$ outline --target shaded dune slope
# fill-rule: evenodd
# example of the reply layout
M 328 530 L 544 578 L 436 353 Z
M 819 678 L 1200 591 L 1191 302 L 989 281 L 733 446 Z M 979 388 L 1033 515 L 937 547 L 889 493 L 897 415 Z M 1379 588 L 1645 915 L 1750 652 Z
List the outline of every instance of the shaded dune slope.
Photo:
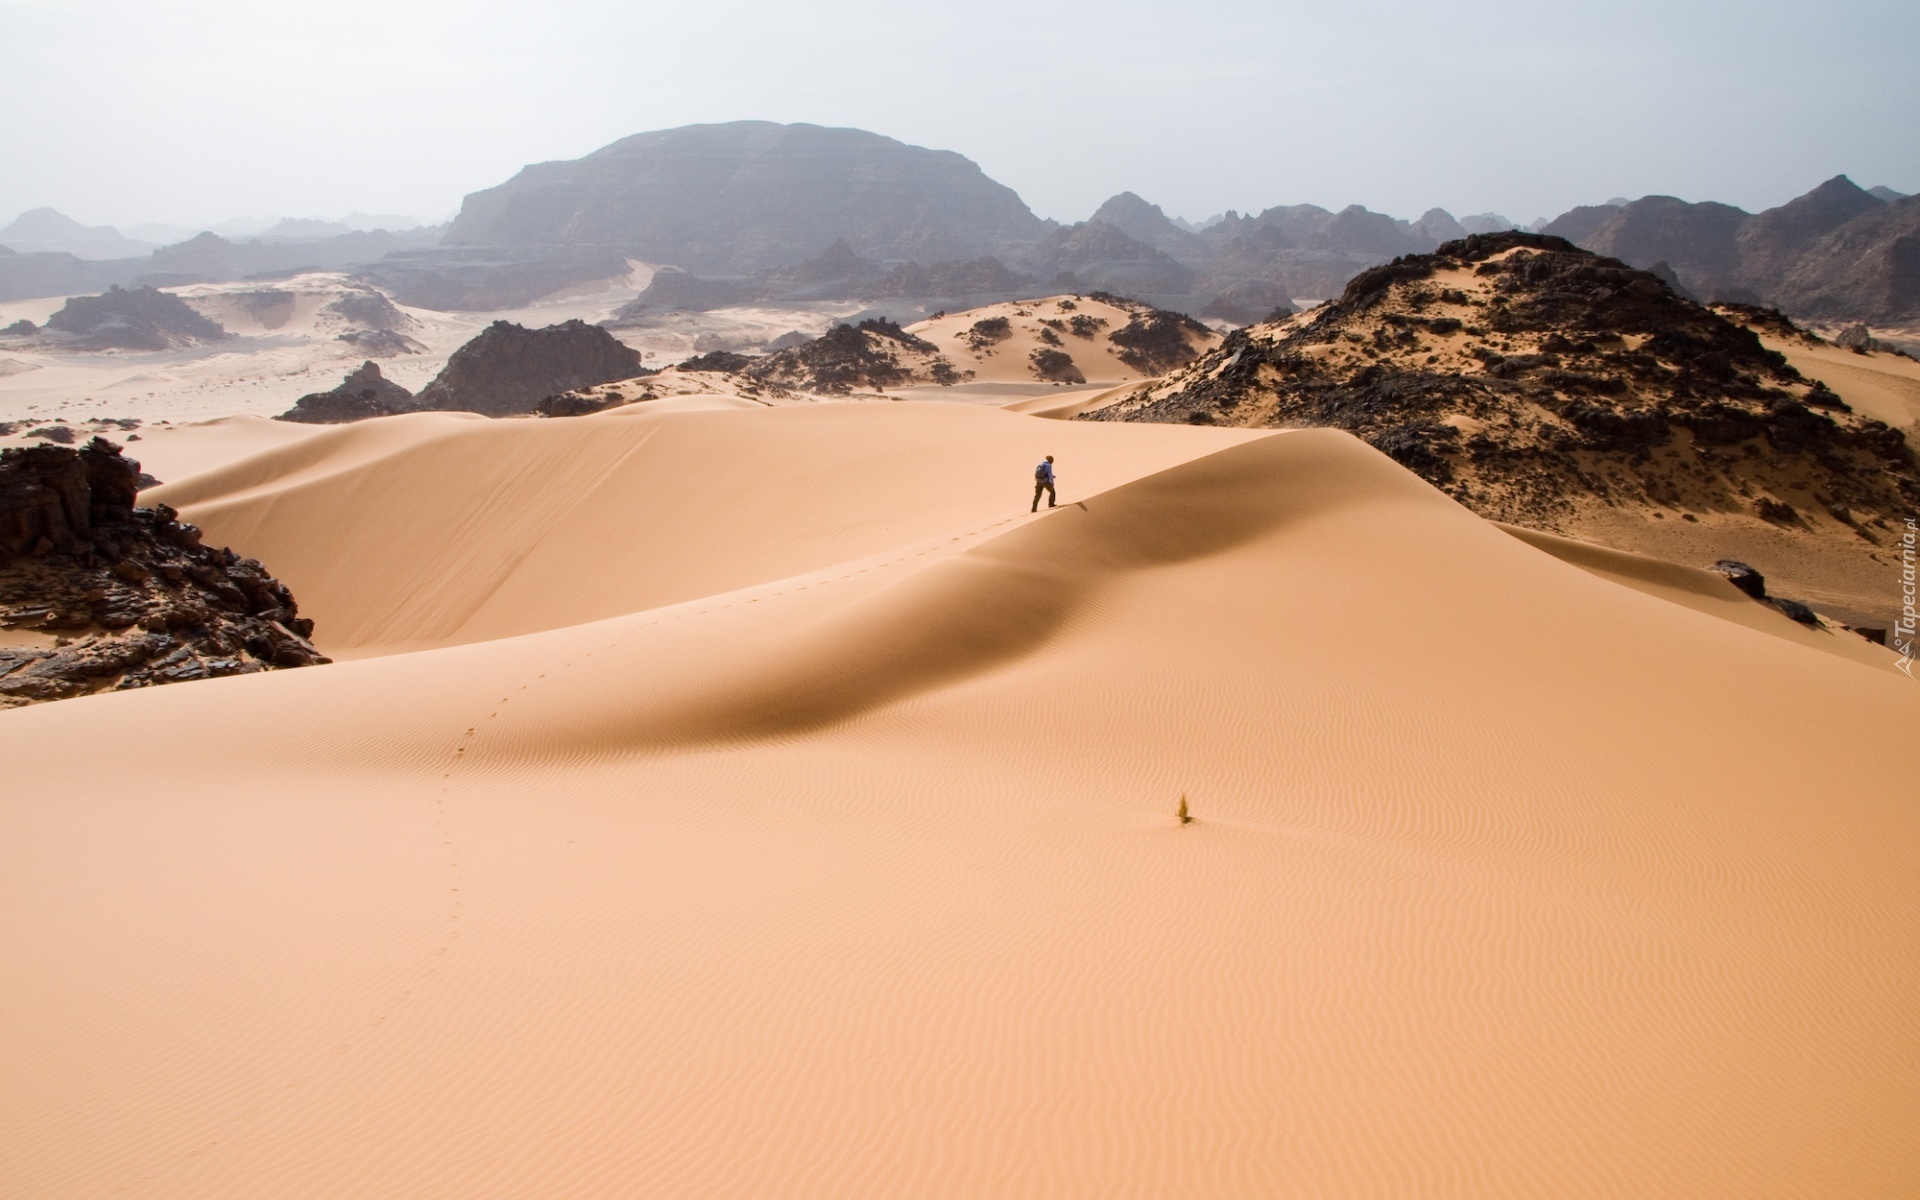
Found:
M 636 407 L 571 421 L 499 424 L 462 416 L 412 415 L 344 426 L 150 494 L 181 509 L 215 537 L 248 546 L 295 582 L 328 650 L 345 655 L 488 639 L 595 620 L 725 591 L 1005 519 L 1027 500 L 1032 463 L 1054 452 L 1067 486 L 1083 494 L 1261 434 L 1221 430 L 1211 439 L 1137 439 L 970 406 L 917 406 L 911 420 L 882 408 L 849 405 L 785 410 L 648 413 Z
M 1870 731 L 1913 724 L 1920 702 L 1886 655 L 1847 658 L 1754 604 L 1774 626 L 1721 618 L 1712 582 L 1523 541 L 1467 512 L 1348 435 L 1112 426 L 1060 457 L 1110 479 L 1071 508 L 1029 519 L 978 464 L 1065 445 L 1055 425 L 1011 414 L 886 405 L 554 423 L 644 439 L 606 448 L 472 440 L 466 426 L 369 452 L 351 434 L 317 459 L 254 460 L 180 486 L 205 512 L 267 539 L 351 499 L 422 501 L 383 474 L 445 442 L 469 469 L 589 459 L 567 486 L 602 497 L 641 462 L 660 475 L 707 436 L 748 460 L 768 419 L 797 459 L 854 443 L 910 465 L 882 527 L 851 533 L 826 483 L 741 479 L 726 515 L 744 550 L 695 523 L 679 557 L 742 557 L 698 581 L 686 566 L 656 604 L 564 622 L 619 600 L 513 609 L 516 635 L 296 672 L 70 702 L 0 716 L 0 744 L 29 785 L 0 809 L 4 1041 L 0 1189 L 11 1195 L 726 1196 L 1891 1196 L 1915 1186 L 1916 816 L 1902 746 Z M 406 585 L 361 614 L 366 644 L 466 636 Z M 575 537 L 494 520 L 456 538 L 467 558 L 538 554 L 516 539 Z M 89 753 L 104 721 L 118 751 L 74 781 L 56 766 Z M 447 583 L 494 596 L 516 579 L 493 568 Z M 208 770 L 204 731 L 220 730 L 227 770 Z M 1171 820 L 1184 793 L 1199 821 Z

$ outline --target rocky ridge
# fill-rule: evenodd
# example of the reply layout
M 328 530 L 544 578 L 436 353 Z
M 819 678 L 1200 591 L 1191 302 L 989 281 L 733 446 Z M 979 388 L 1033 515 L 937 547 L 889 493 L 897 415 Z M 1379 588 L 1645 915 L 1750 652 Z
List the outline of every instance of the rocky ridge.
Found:
M 257 561 L 202 544 L 199 531 L 164 504 L 136 508 L 140 465 L 98 436 L 82 449 L 41 446 L 0 450 L 0 626 L 16 634 L 0 650 L 0 707 L 162 684 L 328 662 L 311 641 L 312 621 L 299 617 L 293 595 Z
M 1914 455 L 1898 430 L 1857 415 L 1823 383 L 1805 378 L 1750 330 L 1675 294 L 1660 278 L 1545 235 L 1510 233 L 1471 236 L 1430 255 L 1404 257 L 1355 277 L 1340 299 L 1294 319 L 1240 329 L 1199 362 L 1080 419 L 1176 421 L 1258 427 L 1331 426 L 1352 431 L 1487 517 L 1559 530 L 1581 502 L 1643 507 L 1689 520 L 1708 512 L 1745 512 L 1772 524 L 1877 541 L 1875 532 L 1920 505 Z

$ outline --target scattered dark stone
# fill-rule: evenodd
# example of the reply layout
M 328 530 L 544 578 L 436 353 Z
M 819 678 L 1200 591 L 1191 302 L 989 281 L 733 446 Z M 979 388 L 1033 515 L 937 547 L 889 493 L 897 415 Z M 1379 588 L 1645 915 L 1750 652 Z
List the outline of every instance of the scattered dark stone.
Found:
M 1888 632 L 1887 628 L 1856 626 L 1844 624 L 1840 627 L 1861 637 L 1870 643 L 1883 646 L 1887 645 Z
M 1060 350 L 1042 347 L 1034 350 L 1029 359 L 1035 376 L 1046 381 L 1076 384 L 1085 383 L 1085 377 L 1074 363 L 1072 357 Z
M 1799 623 L 1810 626 L 1817 626 L 1820 622 L 1815 612 L 1803 603 L 1794 600 L 1771 597 L 1767 601 L 1791 619 Z
M 1790 504 L 1767 497 L 1761 497 L 1755 501 L 1755 511 L 1763 520 L 1785 524 L 1797 524 L 1800 518 L 1796 509 Z
M 977 321 L 966 331 L 965 340 L 972 349 L 979 350 L 1012 336 L 1011 321 L 1006 316 L 982 318 Z
M 63 445 L 71 445 L 75 440 L 75 432 L 70 426 L 62 425 L 51 425 L 28 431 L 26 436 L 42 438 Z
M 1110 334 L 1108 339 L 1119 348 L 1117 355 L 1124 363 L 1146 375 L 1156 376 L 1191 363 L 1199 354 L 1191 339 L 1208 337 L 1211 332 L 1204 325 L 1179 313 L 1120 302 L 1134 310 L 1128 325 Z
M 686 360 L 677 365 L 680 371 L 702 371 L 726 373 L 736 373 L 744 371 L 754 360 L 749 356 L 731 351 L 715 350 Z
M 627 403 L 626 398 L 619 393 L 587 393 L 570 392 L 544 398 L 535 408 L 535 415 L 544 418 L 564 418 L 588 415 Z

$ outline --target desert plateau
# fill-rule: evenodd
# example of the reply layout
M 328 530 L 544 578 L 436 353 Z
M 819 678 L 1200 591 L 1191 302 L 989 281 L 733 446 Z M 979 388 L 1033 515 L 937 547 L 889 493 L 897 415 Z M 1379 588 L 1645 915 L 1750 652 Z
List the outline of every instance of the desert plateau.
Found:
M 1128 0 L 1097 30 L 1047 10 L 1011 45 L 1006 12 L 961 27 L 934 13 L 635 13 L 587 2 L 568 41 L 511 5 L 398 7 L 377 33 L 301 4 L 230 27 L 193 4 L 168 31 L 116 0 L 93 27 L 51 7 L 0 6 L 20 44 L 141 74 L 148 49 L 240 72 L 278 46 L 375 55 L 271 118 L 231 112 L 223 142 L 187 121 L 164 158 L 117 122 L 132 83 L 111 82 L 10 143 L 19 177 L 1 185 L 0 339 L 0 1197 L 265 1197 L 1860 1198 L 1920 1195 L 1920 695 L 1913 678 L 1920 459 L 1920 161 L 1887 116 L 1883 142 L 1829 135 L 1918 93 L 1896 60 L 1795 49 L 1831 89 L 1804 125 L 1715 109 L 1701 120 L 1773 153 L 1691 162 L 1671 122 L 1565 156 L 1522 115 L 1446 165 L 1348 102 L 1356 78 L 1409 105 L 1433 51 L 1526 44 L 1505 25 L 1350 45 L 1358 14 L 1240 12 L 1209 30 Z M 1546 104 L 1558 120 L 1600 120 L 1601 67 L 1637 43 L 1541 13 L 1587 51 Z M 416 72 L 385 81 L 421 129 L 488 112 L 490 131 L 426 143 L 351 81 L 403 45 Z M 960 93 L 897 59 L 906 38 L 931 39 L 996 82 Z M 1064 50 L 1135 65 L 1129 119 Z M 551 82 L 510 102 L 452 74 L 511 63 Z M 306 140 L 217 165 L 214 147 L 297 122 Z M 1797 45 L 1794 23 L 1764 4 L 1737 18 L 1757 45 Z M 1665 171 L 1698 199 L 1597 197 Z M 636 43 L 649 46 L 644 96 L 611 90 Z M 1696 67 L 1727 87 L 1758 69 L 1717 49 Z M 829 47 L 873 66 L 857 80 L 792 51 Z M 131 192 L 99 182 L 102 154 L 148 172 Z M 175 218 L 180 212 L 348 212 L 347 217 Z M 1301 189 L 1415 211 L 1292 202 Z M 216 111 L 169 94 L 155 116 Z

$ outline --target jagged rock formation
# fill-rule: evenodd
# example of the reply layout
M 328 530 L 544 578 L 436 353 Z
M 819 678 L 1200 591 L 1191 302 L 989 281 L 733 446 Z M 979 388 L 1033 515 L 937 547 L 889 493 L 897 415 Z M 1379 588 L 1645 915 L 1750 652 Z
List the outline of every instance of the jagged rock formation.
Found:
M 45 643 L 0 647 L 0 707 L 180 681 L 327 662 L 311 642 L 312 622 L 298 617 L 294 597 L 256 561 L 203 545 L 198 530 L 166 506 L 135 508 L 140 465 L 123 457 L 116 445 L 96 437 L 81 451 L 49 446 L 0 450 L 0 623 Z
M 58 348 L 93 351 L 113 349 L 156 351 L 220 341 L 232 336 L 219 325 L 200 314 L 178 297 L 147 286 L 129 291 L 115 286 L 102 295 L 73 298 L 48 319 L 40 341 Z
M 281 421 L 312 424 L 340 424 L 407 411 L 413 407 L 414 395 L 403 387 L 384 378 L 376 363 L 367 361 L 346 376 L 341 384 L 327 392 L 307 394 L 299 398 L 292 409 L 273 418 Z
M 534 330 L 499 320 L 454 352 L 444 369 L 417 394 L 412 405 L 421 410 L 472 411 L 493 417 L 530 414 L 542 399 L 563 392 L 646 374 L 639 353 L 624 345 L 603 329 L 572 319 L 565 323 Z
M 1487 517 L 1556 529 L 1583 499 L 1605 504 L 1748 513 L 1782 525 L 1831 525 L 1851 536 L 1866 522 L 1892 519 L 1920 504 L 1920 476 L 1900 431 L 1856 415 L 1824 384 L 1807 381 L 1749 330 L 1675 295 L 1658 277 L 1544 235 L 1511 233 L 1468 237 L 1431 255 L 1403 258 L 1355 277 L 1340 300 L 1292 321 L 1242 329 L 1193 366 L 1081 419 L 1177 421 L 1263 427 L 1325 425 L 1351 430 Z
M 467 196 L 445 239 L 449 246 L 608 246 L 645 261 L 673 263 L 691 271 L 733 275 L 794 263 L 843 237 L 861 255 L 884 260 L 936 261 L 1002 253 L 1037 241 L 1048 231 L 1012 190 L 987 178 L 976 165 L 956 153 L 918 148 L 866 131 L 745 121 L 644 133 L 620 140 L 579 160 L 530 165 L 505 184 Z

